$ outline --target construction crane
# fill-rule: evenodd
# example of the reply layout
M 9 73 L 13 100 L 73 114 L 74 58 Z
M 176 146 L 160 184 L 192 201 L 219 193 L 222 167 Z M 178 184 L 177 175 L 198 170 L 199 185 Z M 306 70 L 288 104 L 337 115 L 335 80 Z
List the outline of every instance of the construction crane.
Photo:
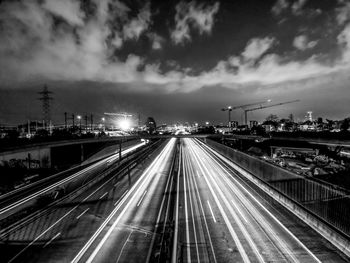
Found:
M 264 101 L 257 102 L 243 105 L 237 106 L 231 107 L 233 106 L 228 106 L 225 108 L 220 109 L 223 111 L 228 111 L 228 126 L 231 127 L 231 111 L 234 110 L 239 109 L 243 109 L 243 110 L 247 107 L 251 106 L 260 105 L 262 106 L 262 104 L 267 103 L 271 101 L 269 98 L 268 100 Z
M 262 105 L 259 107 L 247 109 L 244 110 L 245 124 L 246 126 L 247 124 L 247 113 L 252 111 L 259 110 L 267 108 L 274 107 L 278 106 L 292 103 L 301 101 L 299 100 L 295 100 L 291 101 L 288 101 L 275 104 L 269 105 L 264 106 Z
M 104 113 L 104 115 L 115 116 L 120 116 L 124 117 L 125 120 L 127 117 L 131 117 L 134 116 L 130 114 L 123 112 L 125 113 L 121 112 L 123 113 Z

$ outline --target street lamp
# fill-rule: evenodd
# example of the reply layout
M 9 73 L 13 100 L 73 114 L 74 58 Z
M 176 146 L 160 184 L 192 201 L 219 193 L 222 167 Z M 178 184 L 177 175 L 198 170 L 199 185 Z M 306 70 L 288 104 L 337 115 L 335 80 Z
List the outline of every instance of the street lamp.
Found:
M 105 118 L 103 116 L 101 119 L 103 123 L 103 131 L 105 131 Z
M 228 127 L 231 127 L 231 116 L 232 106 L 228 106 L 228 107 L 222 109 L 222 111 L 228 111 Z
M 77 115 L 77 119 L 79 120 L 79 128 L 81 134 L 81 115 Z
M 209 121 L 207 121 L 204 123 L 208 126 L 209 125 Z

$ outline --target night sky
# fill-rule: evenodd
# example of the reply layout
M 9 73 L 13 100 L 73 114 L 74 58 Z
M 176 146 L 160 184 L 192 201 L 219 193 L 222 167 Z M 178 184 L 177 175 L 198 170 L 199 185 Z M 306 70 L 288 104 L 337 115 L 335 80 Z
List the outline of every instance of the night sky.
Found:
M 41 107 L 38 93 L 46 83 L 53 94 L 52 116 L 55 123 L 63 123 L 63 112 L 73 112 L 77 114 L 93 113 L 99 119 L 103 112 L 129 112 L 135 115 L 140 112 L 141 117 L 153 116 L 158 123 L 189 122 L 205 122 L 219 123 L 226 121 L 227 115 L 219 109 L 229 105 L 235 106 L 270 99 L 276 103 L 300 98 L 298 103 L 252 112 L 248 118 L 260 121 L 272 113 L 285 118 L 291 113 L 302 121 L 306 111 L 313 111 L 315 117 L 342 119 L 349 116 L 350 87 L 350 2 L 338 0 L 281 0 L 183 1 L 134 1 L 92 0 L 88 1 L 66 0 L 18 1 L 0 1 L 0 125 L 13 124 L 31 119 L 42 119 Z M 241 121 L 242 111 L 233 112 L 233 119 Z

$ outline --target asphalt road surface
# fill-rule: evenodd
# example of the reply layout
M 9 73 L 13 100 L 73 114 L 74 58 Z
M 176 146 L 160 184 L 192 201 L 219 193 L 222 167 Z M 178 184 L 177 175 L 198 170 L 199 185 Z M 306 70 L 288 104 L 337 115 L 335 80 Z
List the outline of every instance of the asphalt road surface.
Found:
M 9 233 L 0 244 L 1 262 L 184 262 L 350 262 L 346 257 L 307 225 L 261 191 L 241 175 L 236 172 L 229 161 L 198 140 L 192 138 L 172 139 L 168 140 L 128 176 L 120 177 L 116 176 L 100 182 L 87 189 L 73 200 L 59 204 L 50 212 Z
M 173 261 L 184 262 L 348 262 L 348 260 L 329 243 L 309 227 L 276 203 L 267 202 L 253 187 L 234 172 L 224 158 L 208 148 L 198 140 L 190 139 L 183 139 L 180 149 L 180 169 L 177 180 L 178 195 L 177 200 L 178 211 L 175 215 L 177 230 L 174 235 L 176 243 L 173 248 Z

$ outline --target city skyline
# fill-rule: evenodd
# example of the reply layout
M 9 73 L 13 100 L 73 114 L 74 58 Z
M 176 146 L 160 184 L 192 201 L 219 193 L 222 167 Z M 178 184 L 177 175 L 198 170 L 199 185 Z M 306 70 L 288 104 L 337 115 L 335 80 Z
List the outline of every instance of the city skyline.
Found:
M 172 1 L 169 5 L 158 1 L 93 1 L 88 3 L 70 0 L 59 3 L 55 1 L 45 1 L 41 3 L 34 1 L 2 1 L 0 5 L 1 34 L 0 39 L 0 71 L 1 123 L 16 123 L 41 117 L 41 106 L 37 99 L 37 94 L 46 83 L 53 92 L 52 117 L 55 122 L 62 119 L 63 112 L 97 113 L 107 111 L 141 112 L 144 117 L 153 116 L 161 122 L 188 122 L 211 120 L 218 123 L 226 121 L 226 114 L 220 111 L 221 107 L 240 105 L 270 98 L 275 102 L 300 99 L 298 104 L 251 113 L 251 119 L 261 120 L 271 113 L 285 118 L 291 113 L 300 118 L 309 110 L 324 118 L 341 119 L 348 117 L 347 103 L 350 96 L 348 71 L 350 67 L 350 4 L 346 1 L 263 1 L 236 1 L 231 3 L 224 1 Z M 242 117 L 240 111 L 232 113 L 233 119 L 240 121 Z

